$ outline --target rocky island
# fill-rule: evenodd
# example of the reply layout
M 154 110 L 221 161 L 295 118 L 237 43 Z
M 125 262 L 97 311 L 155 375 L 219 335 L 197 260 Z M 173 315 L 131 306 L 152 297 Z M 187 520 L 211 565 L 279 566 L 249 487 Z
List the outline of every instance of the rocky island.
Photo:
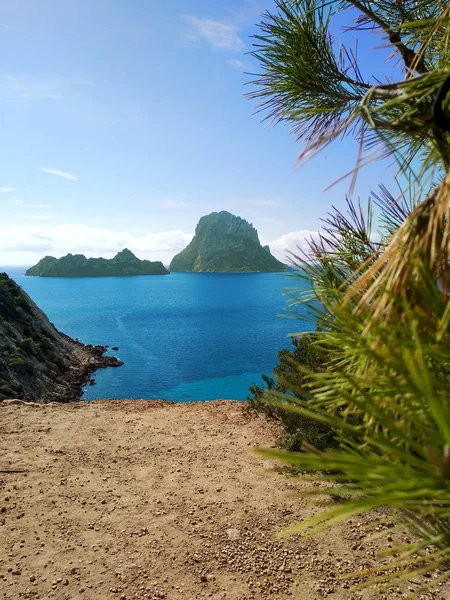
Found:
M 170 273 L 160 261 L 139 260 L 129 249 L 124 249 L 111 259 L 99 258 L 87 258 L 81 254 L 70 254 L 58 259 L 48 255 L 26 271 L 25 275 L 29 276 L 52 277 L 96 277 L 119 276 L 164 275 Z
M 0 400 L 13 398 L 26 401 L 43 402 L 53 401 L 66 402 L 81 400 L 82 387 L 88 383 L 93 372 L 98 369 L 110 366 L 119 366 L 124 363 L 113 357 L 102 356 L 107 347 L 85 345 L 58 331 L 50 322 L 46 316 L 20 287 L 4 273 L 0 273 L 0 384 Z
M 179 272 L 282 272 L 288 268 L 272 255 L 268 246 L 262 246 L 255 228 L 245 220 L 226 211 L 212 213 L 201 218 L 196 228 L 194 237 L 188 246 L 180 253 L 174 257 L 170 265 L 170 271 Z

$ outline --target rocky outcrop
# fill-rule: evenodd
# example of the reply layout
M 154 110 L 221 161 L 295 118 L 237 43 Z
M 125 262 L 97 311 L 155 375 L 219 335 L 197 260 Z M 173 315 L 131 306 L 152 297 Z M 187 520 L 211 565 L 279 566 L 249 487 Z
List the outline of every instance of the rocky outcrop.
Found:
M 124 249 L 111 259 L 97 258 L 87 258 L 83 255 L 79 254 L 69 254 L 59 259 L 49 256 L 47 256 L 34 266 L 27 270 L 26 275 L 30 276 L 51 277 L 94 277 L 117 276 L 158 275 L 168 274 L 169 272 L 160 261 L 139 260 L 129 249 Z
M 174 257 L 169 267 L 170 271 L 195 272 L 278 272 L 286 270 L 286 266 L 271 255 L 269 248 L 261 246 L 256 228 L 245 220 L 226 211 L 215 212 L 201 218 L 196 228 L 194 237 L 188 246 L 180 253 Z
M 4 273 L 0 273 L 0 399 L 15 398 L 27 401 L 42 402 L 54 401 L 63 402 L 75 401 L 81 398 L 83 386 L 88 383 L 93 372 L 98 369 L 110 366 L 119 366 L 124 363 L 115 358 L 103 356 L 107 348 L 102 346 L 87 346 L 61 333 L 51 324 L 46 316 L 20 287 Z

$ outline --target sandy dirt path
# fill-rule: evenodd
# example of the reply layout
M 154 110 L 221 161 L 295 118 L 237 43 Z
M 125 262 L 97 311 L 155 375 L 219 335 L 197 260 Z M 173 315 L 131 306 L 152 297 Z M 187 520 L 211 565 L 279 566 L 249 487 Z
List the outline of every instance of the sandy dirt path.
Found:
M 42 407 L 18 405 L 0 406 L 0 471 L 26 469 L 26 473 L 0 473 L 0 599 L 106 600 L 181 599 L 247 600 L 263 598 L 313 600 L 326 597 L 339 600 L 404 598 L 419 582 L 407 582 L 403 589 L 387 593 L 375 592 L 349 593 L 350 584 L 338 576 L 375 564 L 376 542 L 365 541 L 364 519 L 357 519 L 311 540 L 276 539 L 276 532 L 317 510 L 301 495 L 312 484 L 267 470 L 268 465 L 251 451 L 254 445 L 273 445 L 278 432 L 275 426 L 261 417 L 248 419 L 241 403 L 221 401 L 206 403 L 174 404 L 137 401 L 102 401 Z M 439 592 L 422 597 L 437 599 L 449 597 L 443 587 Z

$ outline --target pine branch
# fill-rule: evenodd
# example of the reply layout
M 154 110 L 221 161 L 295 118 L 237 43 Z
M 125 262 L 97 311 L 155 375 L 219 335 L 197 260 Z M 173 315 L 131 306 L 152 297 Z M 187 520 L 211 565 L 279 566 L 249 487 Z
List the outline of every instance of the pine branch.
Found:
M 406 66 L 410 70 L 415 71 L 421 74 L 427 73 L 428 71 L 424 61 L 423 56 L 418 55 L 415 51 L 405 45 L 402 41 L 401 36 L 399 31 L 392 28 L 382 19 L 371 10 L 364 6 L 364 4 L 358 0 L 348 0 L 350 4 L 362 12 L 385 32 L 388 37 L 390 43 L 394 45 L 400 53 Z

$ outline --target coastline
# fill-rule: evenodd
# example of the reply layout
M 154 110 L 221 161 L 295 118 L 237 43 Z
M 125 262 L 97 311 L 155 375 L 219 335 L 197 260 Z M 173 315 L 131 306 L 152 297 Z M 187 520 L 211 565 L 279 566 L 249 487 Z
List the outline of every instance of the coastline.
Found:
M 121 367 L 124 363 L 114 356 L 103 356 L 108 349 L 107 346 L 84 344 L 59 331 L 57 332 L 69 343 L 73 349 L 73 355 L 75 359 L 65 372 L 56 379 L 52 388 L 43 394 L 39 400 L 40 403 L 58 402 L 66 404 L 72 402 L 80 402 L 83 394 L 83 387 L 90 383 L 91 377 L 97 370 L 110 367 Z
M 61 278 L 17 277 L 17 281 L 48 315 L 58 330 L 84 342 L 109 346 L 107 354 L 116 356 L 126 363 L 118 372 L 110 370 L 100 371 L 95 375 L 96 385 L 84 387 L 83 399 L 106 398 L 123 398 L 144 399 L 167 398 L 173 400 L 232 398 L 246 399 L 250 384 L 260 380 L 260 374 L 271 372 L 276 363 L 277 351 L 291 345 L 288 335 L 292 327 L 288 319 L 276 318 L 284 310 L 285 302 L 282 292 L 286 285 L 285 275 L 276 273 L 231 274 L 203 273 L 174 273 L 171 277 Z M 221 352 L 210 352 L 207 348 L 218 348 L 220 344 Z M 174 354 L 174 339 L 180 351 Z M 258 336 L 257 347 L 251 340 Z M 121 350 L 113 352 L 116 345 Z

